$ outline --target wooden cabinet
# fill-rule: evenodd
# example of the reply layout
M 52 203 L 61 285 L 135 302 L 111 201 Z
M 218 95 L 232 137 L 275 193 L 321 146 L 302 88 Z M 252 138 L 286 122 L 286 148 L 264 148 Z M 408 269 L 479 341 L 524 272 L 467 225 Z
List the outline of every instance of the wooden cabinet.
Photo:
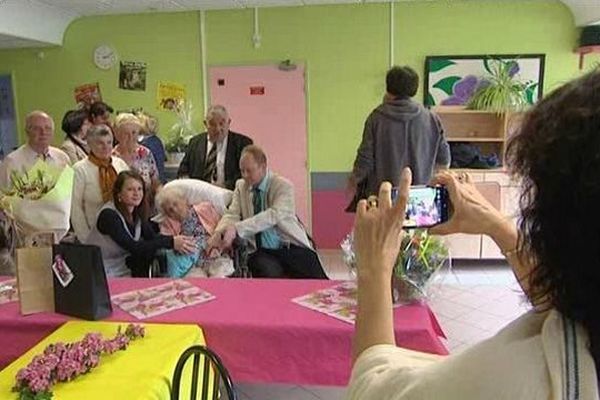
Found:
M 449 142 L 463 142 L 471 144 L 479 148 L 482 154 L 497 154 L 500 160 L 504 159 L 506 140 L 511 127 L 516 119 L 516 115 L 512 114 L 498 114 L 486 111 L 468 110 L 463 107 L 451 106 L 442 106 L 432 109 L 440 118 L 444 127 L 446 137 Z
M 518 202 L 520 193 L 518 184 L 511 179 L 507 172 L 499 170 L 492 170 L 485 172 L 481 172 L 481 170 L 456 170 L 459 171 L 464 171 L 470 174 L 475 185 L 478 189 L 488 201 L 516 223 L 518 214 Z M 481 235 L 473 235 L 458 234 L 446 236 L 445 240 L 451 252 L 452 257 L 456 259 L 502 259 L 503 257 L 500 250 L 496 245 L 489 237 Z
M 467 110 L 462 107 L 437 107 L 433 110 L 439 115 L 443 125 L 449 142 L 467 142 L 480 148 L 482 154 L 496 153 L 500 159 L 504 161 L 507 138 L 516 125 L 517 115 L 499 115 L 491 112 Z M 461 169 L 456 171 L 469 172 L 472 180 L 485 197 L 496 207 L 508 217 L 512 218 L 516 222 L 518 211 L 519 187 L 518 182 L 514 182 L 503 168 L 497 169 Z M 470 235 L 458 234 L 445 237 L 453 258 L 460 259 L 503 259 L 500 250 L 490 238 L 480 235 Z

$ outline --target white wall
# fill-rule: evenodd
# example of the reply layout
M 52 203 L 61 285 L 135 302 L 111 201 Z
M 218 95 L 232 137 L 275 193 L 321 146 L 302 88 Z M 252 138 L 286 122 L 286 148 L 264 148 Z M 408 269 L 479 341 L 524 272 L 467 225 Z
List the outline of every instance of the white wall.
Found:
M 32 0 L 0 0 L 0 34 L 3 38 L 10 37 L 14 37 L 16 42 L 31 41 L 30 46 L 49 45 L 62 45 L 63 41 L 63 35 L 70 22 L 75 19 L 78 15 Z M 6 45 L 2 47 L 14 47 Z

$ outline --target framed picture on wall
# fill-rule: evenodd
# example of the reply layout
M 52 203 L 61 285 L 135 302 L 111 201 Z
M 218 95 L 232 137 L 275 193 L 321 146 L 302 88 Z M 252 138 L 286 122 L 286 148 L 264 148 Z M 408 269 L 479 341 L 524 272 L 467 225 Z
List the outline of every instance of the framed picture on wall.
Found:
M 459 106 L 466 105 L 471 97 L 482 85 L 486 85 L 494 70 L 493 63 L 505 63 L 512 78 L 526 85 L 526 96 L 528 103 L 532 104 L 542 97 L 543 89 L 545 54 L 493 54 L 489 55 L 426 56 L 424 79 L 424 104 L 428 106 L 451 105 Z

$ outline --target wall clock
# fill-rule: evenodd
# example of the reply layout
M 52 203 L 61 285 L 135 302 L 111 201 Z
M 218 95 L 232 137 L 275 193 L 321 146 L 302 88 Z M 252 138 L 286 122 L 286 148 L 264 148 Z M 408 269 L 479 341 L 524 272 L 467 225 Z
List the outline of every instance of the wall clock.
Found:
M 114 48 L 108 45 L 104 44 L 97 46 L 94 50 L 93 55 L 93 59 L 96 66 L 101 69 L 106 70 L 110 69 L 116 64 L 117 60 L 117 54 Z

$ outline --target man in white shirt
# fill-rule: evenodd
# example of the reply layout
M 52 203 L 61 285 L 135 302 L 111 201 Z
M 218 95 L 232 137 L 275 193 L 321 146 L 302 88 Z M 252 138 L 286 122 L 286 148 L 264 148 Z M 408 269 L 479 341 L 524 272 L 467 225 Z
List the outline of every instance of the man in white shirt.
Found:
M 54 135 L 54 123 L 51 117 L 43 111 L 33 111 L 26 116 L 25 123 L 25 128 L 27 136 L 27 143 L 23 145 L 16 150 L 7 155 L 0 165 L 0 188 L 6 189 L 11 187 L 10 175 L 14 171 L 23 172 L 28 170 L 40 159 L 49 164 L 63 167 L 70 164 L 69 156 L 60 149 L 50 146 Z
M 231 119 L 225 107 L 215 104 L 208 109 L 204 123 L 208 131 L 195 135 L 189 142 L 184 158 L 179 167 L 177 174 L 179 178 L 187 177 L 206 181 L 228 189 L 233 190 L 236 181 L 241 178 L 239 162 L 243 148 L 253 143 L 251 139 L 246 136 L 229 130 Z

